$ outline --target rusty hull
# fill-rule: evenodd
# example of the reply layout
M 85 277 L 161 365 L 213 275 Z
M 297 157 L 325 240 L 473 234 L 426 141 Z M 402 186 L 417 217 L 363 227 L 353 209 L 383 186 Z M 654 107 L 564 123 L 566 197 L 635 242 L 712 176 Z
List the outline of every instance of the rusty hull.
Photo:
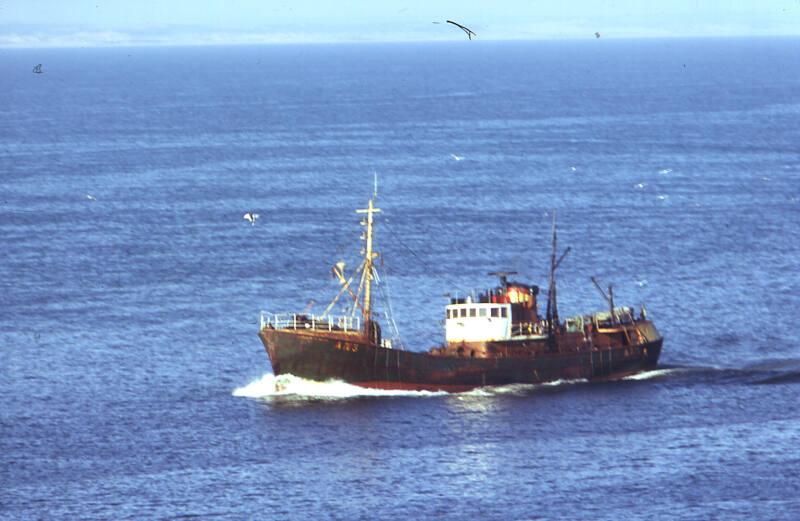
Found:
M 339 380 L 370 388 L 459 392 L 482 386 L 522 383 L 534 384 L 566 379 L 612 379 L 654 368 L 658 361 L 663 340 L 649 321 L 638 321 L 638 333 L 622 330 L 622 326 L 604 331 L 595 331 L 587 341 L 582 334 L 558 334 L 554 345 L 542 339 L 526 339 L 458 346 L 454 345 L 433 349 L 429 352 L 417 352 L 386 348 L 369 341 L 363 333 L 338 331 L 326 332 L 264 327 L 259 333 L 276 375 L 289 374 L 313 380 Z

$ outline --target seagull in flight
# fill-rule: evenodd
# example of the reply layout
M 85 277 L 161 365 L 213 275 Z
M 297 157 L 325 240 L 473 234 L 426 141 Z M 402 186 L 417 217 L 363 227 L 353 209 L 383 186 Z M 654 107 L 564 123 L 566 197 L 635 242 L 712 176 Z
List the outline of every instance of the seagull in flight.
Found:
M 260 216 L 259 214 L 252 212 L 248 212 L 243 215 L 243 219 L 249 221 L 253 227 Z
M 455 154 L 450 154 L 453 159 L 457 161 L 460 161 L 464 159 L 464 157 L 463 156 L 459 156 Z
M 476 33 L 467 27 L 461 24 L 451 20 L 446 20 L 446 24 L 447 23 L 451 24 L 463 30 L 467 35 L 470 41 L 471 40 L 473 36 L 477 36 Z M 439 22 L 433 22 L 431 23 L 437 24 L 441 23 Z

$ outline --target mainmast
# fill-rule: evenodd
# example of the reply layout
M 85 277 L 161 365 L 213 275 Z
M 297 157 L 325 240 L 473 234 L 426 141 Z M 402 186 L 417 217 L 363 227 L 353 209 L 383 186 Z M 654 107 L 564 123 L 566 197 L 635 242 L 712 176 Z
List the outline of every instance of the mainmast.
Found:
M 366 221 L 362 221 L 362 225 L 366 225 L 366 242 L 364 266 L 363 270 L 364 274 L 364 298 L 362 307 L 364 326 L 364 331 L 370 332 L 371 314 L 371 283 L 373 276 L 373 262 L 378 254 L 373 252 L 373 234 L 374 214 L 380 212 L 380 209 L 374 207 L 373 198 L 370 198 L 367 209 L 357 209 L 356 213 L 362 214 L 367 213 Z
M 556 281 L 555 277 L 557 244 L 556 225 L 556 211 L 553 209 L 552 236 L 551 259 L 548 287 L 548 298 L 546 312 L 546 318 L 548 341 L 549 346 L 552 351 L 555 347 L 554 342 L 554 322 L 558 323 L 558 318 L 556 292 Z
M 550 273 L 546 316 L 548 340 L 551 350 L 555 350 L 556 346 L 555 341 L 555 330 L 559 325 L 559 318 L 557 304 L 556 271 L 558 267 L 570 251 L 572 247 L 567 247 L 561 256 L 557 260 L 557 242 L 556 219 L 556 211 L 553 209 L 552 236 L 552 243 Z

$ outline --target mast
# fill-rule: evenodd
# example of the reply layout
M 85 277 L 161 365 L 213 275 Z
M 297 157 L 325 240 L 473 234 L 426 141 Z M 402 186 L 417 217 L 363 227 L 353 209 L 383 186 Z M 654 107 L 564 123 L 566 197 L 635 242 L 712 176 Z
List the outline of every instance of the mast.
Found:
M 553 323 L 558 321 L 557 303 L 556 296 L 556 282 L 555 278 L 557 242 L 556 225 L 556 211 L 553 209 L 552 234 L 552 239 L 551 262 L 549 278 L 548 299 L 546 311 L 547 330 L 548 338 L 551 349 L 554 349 L 553 336 Z
M 546 314 L 548 341 L 551 351 L 556 349 L 554 325 L 558 327 L 559 319 L 557 304 L 556 271 L 560 264 L 571 250 L 571 247 L 567 247 L 559 258 L 556 258 L 557 248 L 556 215 L 556 211 L 553 209 L 552 238 L 552 244 L 551 261 L 549 282 L 548 299 Z
M 374 214 L 381 211 L 379 208 L 375 208 L 373 198 L 370 198 L 367 209 L 357 209 L 356 213 L 368 215 L 366 221 L 362 221 L 362 225 L 366 225 L 366 242 L 364 266 L 364 298 L 362 307 L 364 326 L 364 331 L 369 332 L 371 320 L 371 283 L 373 276 L 373 262 L 377 254 L 373 252 L 373 234 Z
M 613 285 L 611 284 L 608 285 L 608 293 L 607 295 L 595 277 L 591 277 L 591 280 L 609 305 L 609 316 L 612 324 L 615 324 L 617 321 L 615 315 L 614 303 L 613 296 Z
M 612 323 L 613 324 L 617 322 L 617 318 L 615 314 L 615 310 L 613 292 L 613 287 L 610 283 L 608 287 L 609 295 L 609 301 L 610 311 Z

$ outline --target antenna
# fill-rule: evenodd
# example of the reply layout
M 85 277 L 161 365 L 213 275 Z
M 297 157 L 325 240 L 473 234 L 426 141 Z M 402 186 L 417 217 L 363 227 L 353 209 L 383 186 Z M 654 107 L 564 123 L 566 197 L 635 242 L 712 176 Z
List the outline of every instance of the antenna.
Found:
M 507 288 L 507 282 L 508 276 L 512 275 L 516 275 L 518 273 L 515 271 L 499 271 L 497 272 L 489 272 L 488 275 L 492 276 L 496 276 L 500 278 L 501 285 L 504 289 Z
M 373 199 L 377 199 L 378 189 L 378 177 L 377 172 L 373 171 L 374 182 Z

